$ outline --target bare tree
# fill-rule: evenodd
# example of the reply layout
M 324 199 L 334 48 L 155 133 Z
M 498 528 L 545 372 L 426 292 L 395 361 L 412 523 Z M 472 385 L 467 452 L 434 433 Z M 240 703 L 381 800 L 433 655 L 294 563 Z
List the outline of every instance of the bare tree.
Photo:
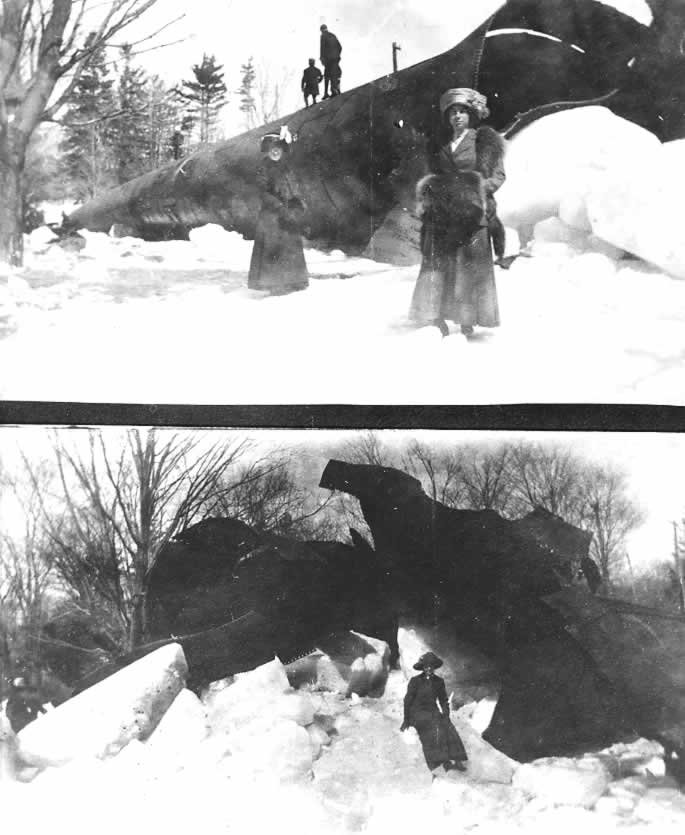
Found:
M 230 483 L 207 503 L 205 515 L 237 518 L 259 531 L 272 531 L 300 539 L 324 539 L 334 536 L 339 526 L 332 512 L 334 506 L 333 493 L 318 501 L 296 479 L 286 454 L 276 451 L 263 458 L 252 462 L 240 468 Z
M 629 495 L 625 473 L 608 464 L 591 464 L 565 447 L 557 445 L 530 444 L 525 442 L 515 446 L 512 450 L 513 486 L 513 502 L 516 513 L 520 515 L 536 507 L 542 507 L 572 523 L 592 532 L 591 555 L 597 564 L 605 584 L 609 583 L 614 572 L 627 561 L 626 542 L 628 535 L 644 521 L 644 513 Z
M 578 522 L 594 533 L 591 545 L 591 555 L 599 567 L 604 585 L 608 585 L 616 569 L 624 565 L 627 558 L 625 547 L 627 535 L 646 521 L 644 511 L 629 497 L 625 475 L 610 466 L 585 465 L 581 477 L 581 494 L 583 498 L 579 514 Z
M 489 509 L 494 510 L 505 516 L 509 514 L 512 503 L 512 495 L 514 488 L 511 464 L 512 455 L 510 446 L 503 444 L 493 449 L 476 446 L 470 447 L 464 450 L 461 477 L 465 505 L 473 509 L 482 510 Z
M 106 3 L 93 4 L 86 0 L 3 0 L 0 10 L 0 261 L 21 266 L 23 259 L 23 175 L 29 141 L 40 122 L 54 120 L 67 100 L 94 54 L 147 12 L 158 0 L 112 0 Z M 154 37 L 161 29 L 138 42 Z
M 434 501 L 439 502 L 451 507 L 457 507 L 461 502 L 463 496 L 462 473 L 462 457 L 459 451 L 436 452 L 424 444 L 413 440 L 402 457 L 402 466 L 428 486 L 428 493 Z
M 397 466 L 396 458 L 383 443 L 378 433 L 370 430 L 354 439 L 341 445 L 339 453 L 344 460 L 350 463 L 361 464 L 367 464 L 385 467 Z
M 523 442 L 513 446 L 511 450 L 511 461 L 513 486 L 512 493 L 512 511 L 518 515 L 522 515 L 535 507 L 541 507 L 569 521 L 577 520 L 582 499 L 582 492 L 580 472 L 580 460 L 567 448 L 557 444 L 547 444 Z
M 40 652 L 40 630 L 47 612 L 47 593 L 52 584 L 52 562 L 49 544 L 41 520 L 40 498 L 35 485 L 30 485 L 28 491 L 18 478 L 7 478 L 4 484 L 17 510 L 16 517 L 22 521 L 22 529 L 11 533 L 5 530 L 0 537 L 0 630 L 2 637 L 0 644 L 0 666 L 10 669 L 13 657 L 21 655 L 27 663 L 38 662 Z M 44 489 L 49 480 L 49 472 L 43 467 L 36 470 L 36 482 L 40 490 Z
M 265 63 L 261 63 L 255 70 L 254 92 L 255 108 L 257 123 L 267 123 L 280 117 L 283 105 L 284 93 L 294 76 L 293 71 L 283 67 L 276 71 Z
M 58 563 L 65 582 L 85 592 L 88 587 L 119 608 L 127 626 L 130 648 L 141 642 L 144 632 L 144 602 L 150 572 L 163 548 L 176 533 L 199 519 L 208 501 L 224 491 L 228 471 L 236 465 L 249 446 L 247 442 L 205 444 L 205 439 L 178 434 L 163 436 L 155 430 L 128 430 L 119 451 L 109 447 L 99 431 L 90 431 L 87 455 L 71 450 L 60 438 L 55 438 L 54 447 L 65 510 L 58 519 L 47 505 L 43 505 L 43 514 L 53 543 L 60 553 Z

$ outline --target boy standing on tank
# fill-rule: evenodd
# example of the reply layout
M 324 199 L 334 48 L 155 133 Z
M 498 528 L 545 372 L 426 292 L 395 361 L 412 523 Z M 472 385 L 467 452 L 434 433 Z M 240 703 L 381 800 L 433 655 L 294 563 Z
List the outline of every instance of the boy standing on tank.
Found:
M 301 88 L 304 96 L 305 103 L 305 107 L 309 107 L 308 97 L 312 96 L 312 103 L 316 105 L 319 92 L 319 85 L 323 78 L 321 71 L 315 65 L 315 59 L 309 58 L 308 64 L 303 73 L 301 84 Z

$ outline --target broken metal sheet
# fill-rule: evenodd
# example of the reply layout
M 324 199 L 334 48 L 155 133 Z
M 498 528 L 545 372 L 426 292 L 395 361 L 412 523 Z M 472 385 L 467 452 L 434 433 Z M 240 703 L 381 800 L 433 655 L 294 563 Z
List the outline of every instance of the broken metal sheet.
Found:
M 582 586 L 570 586 L 564 578 L 564 566 L 586 558 L 589 539 L 580 531 L 573 537 L 561 521 L 551 525 L 547 536 L 542 516 L 513 523 L 493 513 L 452 509 L 431 500 L 412 476 L 390 468 L 330 461 L 322 475 L 321 486 L 355 495 L 373 535 L 379 563 L 385 567 L 396 605 L 427 622 L 438 618 L 462 640 L 466 640 L 496 661 L 502 684 L 501 694 L 485 739 L 519 761 L 602 746 L 635 733 L 663 738 L 682 750 L 682 738 L 673 729 L 685 727 L 685 701 L 682 690 L 685 667 L 685 621 L 621 601 L 595 597 Z
M 639 715 L 642 733 L 649 737 L 662 737 L 678 747 L 685 748 L 685 619 L 626 601 L 603 597 L 588 596 L 573 588 L 565 588 L 545 599 L 547 603 L 562 615 L 568 632 L 587 651 L 603 674 L 631 701 L 634 712 Z
M 99 673 L 100 677 L 165 643 L 176 640 L 184 648 L 194 686 L 252 668 L 278 655 L 285 662 L 321 647 L 338 645 L 334 634 L 352 629 L 387 641 L 397 661 L 397 620 L 428 625 L 436 638 L 467 642 L 494 662 L 501 685 L 500 697 L 484 739 L 519 761 L 601 747 L 637 733 L 666 741 L 671 748 L 684 752 L 685 702 L 685 621 L 628 602 L 593 596 L 581 585 L 571 585 L 579 562 L 588 559 L 589 536 L 551 514 L 537 511 L 520 520 L 506 520 L 493 511 L 456 510 L 429 499 L 418 480 L 398 469 L 331 460 L 324 469 L 319 486 L 356 496 L 374 539 L 374 550 L 354 531 L 351 545 L 335 542 L 303 542 L 256 532 L 234 520 L 209 520 L 189 530 L 159 556 L 159 570 L 149 586 L 148 644 Z

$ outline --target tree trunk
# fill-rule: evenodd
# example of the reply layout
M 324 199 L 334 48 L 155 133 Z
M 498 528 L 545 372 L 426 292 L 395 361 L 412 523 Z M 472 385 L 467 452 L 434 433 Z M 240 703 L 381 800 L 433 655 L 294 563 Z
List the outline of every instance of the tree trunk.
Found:
M 23 192 L 22 186 L 23 162 L 10 152 L 3 149 L 0 153 L 0 263 L 7 263 L 11 266 L 23 266 Z
M 133 597 L 133 602 L 130 621 L 129 644 L 130 652 L 143 643 L 145 635 L 145 595 L 142 591 L 136 593 Z

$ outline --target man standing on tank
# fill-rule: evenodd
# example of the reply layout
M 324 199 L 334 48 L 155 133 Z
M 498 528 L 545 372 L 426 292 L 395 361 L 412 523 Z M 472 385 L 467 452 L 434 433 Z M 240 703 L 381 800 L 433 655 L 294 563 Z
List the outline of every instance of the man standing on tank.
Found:
M 326 24 L 320 26 L 321 35 L 320 40 L 320 60 L 324 68 L 324 94 L 323 99 L 340 94 L 340 80 L 341 76 L 340 61 L 342 49 L 341 45 L 335 34 L 329 32 Z M 331 92 L 329 97 L 329 83 Z

